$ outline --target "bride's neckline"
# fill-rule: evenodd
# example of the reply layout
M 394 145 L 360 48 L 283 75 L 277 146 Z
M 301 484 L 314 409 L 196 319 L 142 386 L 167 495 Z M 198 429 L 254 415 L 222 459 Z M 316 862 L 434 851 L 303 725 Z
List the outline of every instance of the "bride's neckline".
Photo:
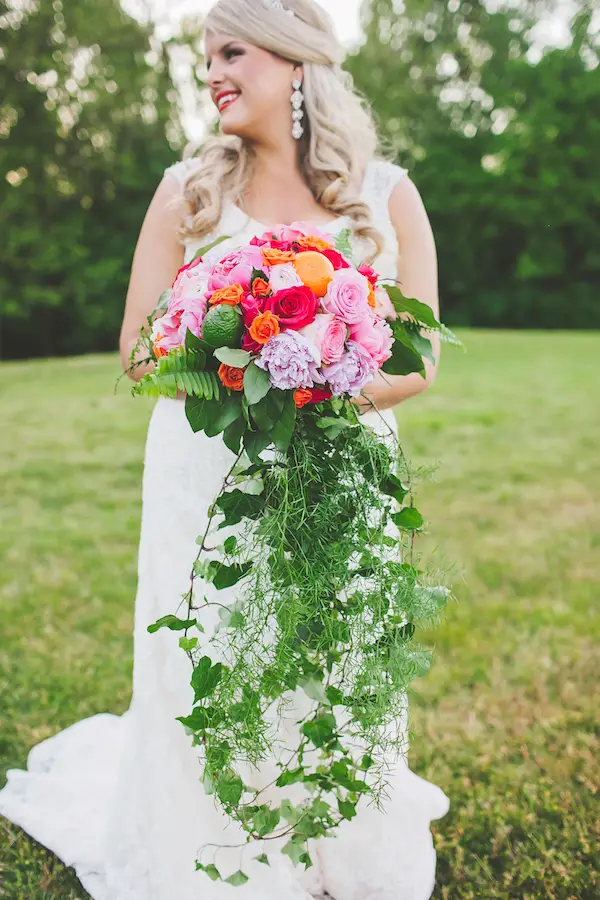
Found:
M 230 207 L 237 213 L 243 217 L 247 225 L 256 225 L 266 231 L 278 227 L 274 224 L 267 224 L 252 217 L 231 200 L 228 200 Z M 335 218 L 321 222 L 313 220 L 301 220 L 308 224 L 313 225 L 318 230 L 327 230 L 340 223 L 348 220 L 348 216 L 339 216 Z M 284 223 L 277 223 L 278 226 Z M 285 227 L 291 227 L 289 225 Z

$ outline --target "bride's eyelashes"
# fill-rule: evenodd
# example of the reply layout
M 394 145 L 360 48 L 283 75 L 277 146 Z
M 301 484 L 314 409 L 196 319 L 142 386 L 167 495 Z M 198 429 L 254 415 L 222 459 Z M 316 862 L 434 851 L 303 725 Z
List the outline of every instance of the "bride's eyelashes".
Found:
M 228 46 L 219 51 L 225 61 L 229 62 L 236 57 L 240 57 L 245 55 L 246 51 L 239 47 Z M 212 60 L 208 60 L 206 66 L 206 70 L 210 71 Z

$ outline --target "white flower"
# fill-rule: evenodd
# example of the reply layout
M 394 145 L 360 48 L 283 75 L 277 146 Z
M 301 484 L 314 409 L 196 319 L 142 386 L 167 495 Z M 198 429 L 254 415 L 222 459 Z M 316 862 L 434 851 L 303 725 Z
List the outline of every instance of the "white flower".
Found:
M 278 291 L 297 286 L 302 286 L 303 283 L 292 263 L 284 263 L 272 267 L 269 280 L 269 286 L 274 293 Z

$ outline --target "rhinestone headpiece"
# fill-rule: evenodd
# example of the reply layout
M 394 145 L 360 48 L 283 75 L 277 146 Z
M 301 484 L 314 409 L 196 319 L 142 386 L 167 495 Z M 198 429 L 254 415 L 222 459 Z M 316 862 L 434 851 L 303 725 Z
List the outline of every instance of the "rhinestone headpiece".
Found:
M 266 5 L 269 9 L 278 11 L 283 12 L 292 17 L 296 14 L 291 10 L 284 7 L 282 0 L 265 0 Z

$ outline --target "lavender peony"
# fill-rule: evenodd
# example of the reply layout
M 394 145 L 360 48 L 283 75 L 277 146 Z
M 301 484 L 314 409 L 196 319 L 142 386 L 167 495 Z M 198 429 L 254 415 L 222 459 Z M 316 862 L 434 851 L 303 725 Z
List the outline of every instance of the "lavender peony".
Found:
M 337 362 L 323 368 L 323 373 L 334 395 L 341 395 L 347 393 L 353 396 L 357 396 L 365 386 L 372 381 L 379 367 L 372 357 L 361 345 L 354 341 L 347 341 L 348 352 Z
M 276 388 L 282 390 L 295 390 L 301 388 L 310 388 L 317 384 L 324 384 L 324 379 L 318 370 L 320 356 L 317 350 L 304 338 L 296 332 L 288 330 L 272 338 L 264 346 L 260 356 L 256 361 L 257 366 L 267 371 L 270 377 L 271 384 Z

